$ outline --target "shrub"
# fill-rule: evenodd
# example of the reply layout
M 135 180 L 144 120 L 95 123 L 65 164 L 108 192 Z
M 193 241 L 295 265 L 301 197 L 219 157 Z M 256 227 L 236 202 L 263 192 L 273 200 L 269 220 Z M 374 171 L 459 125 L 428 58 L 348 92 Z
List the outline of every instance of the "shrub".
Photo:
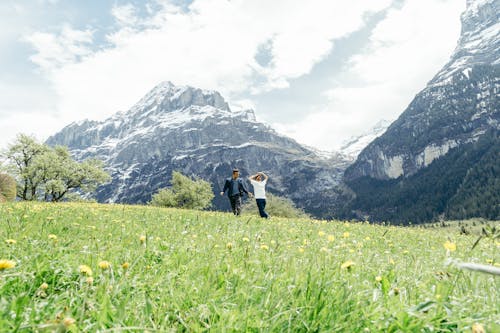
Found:
M 168 207 L 172 207 L 201 210 L 209 207 L 214 196 L 211 185 L 207 182 L 201 179 L 197 179 L 193 180 L 188 177 L 181 174 L 180 172 L 174 171 L 172 174 L 172 187 L 159 190 L 159 192 L 153 195 L 152 200 L 150 203 L 155 206 Z
M 15 200 L 16 194 L 16 183 L 15 179 L 10 176 L 6 174 L 0 174 L 0 202 L 11 201 Z
M 270 193 L 266 193 L 266 211 L 271 216 L 290 218 L 305 218 L 310 217 L 301 209 L 296 207 L 292 200 L 282 197 L 277 196 Z M 254 198 L 245 202 L 242 208 L 244 214 L 258 214 L 258 209 Z

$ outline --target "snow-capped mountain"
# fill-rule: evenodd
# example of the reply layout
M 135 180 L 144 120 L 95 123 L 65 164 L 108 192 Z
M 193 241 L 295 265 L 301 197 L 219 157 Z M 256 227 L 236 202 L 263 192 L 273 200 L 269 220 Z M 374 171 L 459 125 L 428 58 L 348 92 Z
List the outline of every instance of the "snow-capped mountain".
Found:
M 384 134 L 371 143 L 359 156 L 355 164 L 346 171 L 346 178 L 353 179 L 365 175 L 381 179 L 387 179 L 410 175 L 427 166 L 435 159 L 446 154 L 450 149 L 476 140 L 489 129 L 500 130 L 500 0 L 468 0 L 466 11 L 461 15 L 462 29 L 458 44 L 450 60 L 443 68 L 414 99 L 409 106 Z
M 419 222 L 442 218 L 459 219 L 478 217 L 500 220 L 500 182 L 500 73 L 500 0 L 467 0 L 467 7 L 461 17 L 462 23 L 461 35 L 456 48 L 449 61 L 413 100 L 408 107 L 394 123 L 360 153 L 356 161 L 345 171 L 344 180 L 355 194 L 346 209 L 347 213 L 382 221 Z
M 112 176 L 112 182 L 98 189 L 97 200 L 105 202 L 146 203 L 158 189 L 170 185 L 171 171 L 176 170 L 188 175 L 195 175 L 211 182 L 215 193 L 219 192 L 225 178 L 230 176 L 232 167 L 239 167 L 243 177 L 258 171 L 266 171 L 270 177 L 268 187 L 271 192 L 289 197 L 308 212 L 322 217 L 329 211 L 329 202 L 336 200 L 336 191 L 332 189 L 340 182 L 348 162 L 340 159 L 333 161 L 320 157 L 312 150 L 299 144 L 290 138 L 278 134 L 269 127 L 256 121 L 253 110 L 231 110 L 220 93 L 186 86 L 176 86 L 170 82 L 163 82 L 154 88 L 127 112 L 119 112 L 103 122 L 87 121 L 71 124 L 47 140 L 50 145 L 58 144 L 68 146 L 72 154 L 79 160 L 91 157 L 103 159 Z M 228 209 L 227 199 L 216 195 L 214 202 L 215 208 Z
M 375 139 L 380 136 L 385 132 L 392 122 L 387 120 L 382 119 L 378 122 L 371 128 L 360 135 L 354 136 L 343 142 L 339 152 L 348 158 L 354 161 L 362 150 Z

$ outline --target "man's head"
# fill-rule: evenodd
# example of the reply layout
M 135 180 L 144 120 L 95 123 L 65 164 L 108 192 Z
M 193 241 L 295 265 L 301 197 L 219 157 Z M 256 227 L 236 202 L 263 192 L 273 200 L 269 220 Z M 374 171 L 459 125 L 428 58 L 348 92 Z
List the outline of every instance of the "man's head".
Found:
M 232 172 L 232 176 L 234 180 L 235 179 L 239 177 L 239 170 L 236 168 L 234 168 Z

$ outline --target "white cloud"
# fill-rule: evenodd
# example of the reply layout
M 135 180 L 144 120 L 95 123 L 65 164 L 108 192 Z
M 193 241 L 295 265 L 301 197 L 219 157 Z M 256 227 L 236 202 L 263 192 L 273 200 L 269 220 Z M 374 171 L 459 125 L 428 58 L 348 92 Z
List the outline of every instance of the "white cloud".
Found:
M 113 6 L 112 10 L 112 14 L 118 23 L 123 26 L 128 26 L 136 24 L 138 22 L 138 18 L 136 15 L 134 6 L 130 4 L 120 6 L 118 5 Z
M 59 128 L 73 120 L 85 118 L 103 119 L 119 110 L 127 110 L 158 82 L 165 80 L 219 91 L 226 97 L 257 95 L 269 90 L 286 88 L 292 80 L 308 74 L 317 63 L 330 56 L 335 56 L 334 41 L 363 27 L 365 15 L 391 6 L 392 0 L 340 1 L 263 0 L 247 1 L 195 0 L 190 7 L 190 11 L 186 11 L 166 0 L 156 0 L 157 4 L 148 6 L 149 18 L 139 17 L 137 8 L 130 4 L 113 7 L 111 11 L 118 29 L 107 37 L 108 46 L 95 47 L 92 29 L 80 31 L 65 25 L 57 35 L 39 31 L 26 37 L 37 51 L 32 59 L 42 70 L 57 96 L 49 128 Z M 406 0 L 401 9 L 392 9 L 371 34 L 369 45 L 363 52 L 351 58 L 342 73 L 332 77 L 332 88 L 324 93 L 328 97 L 329 105 L 313 105 L 304 109 L 304 117 L 292 125 L 290 121 L 271 125 L 304 143 L 324 149 L 337 148 L 346 137 L 359 133 L 382 118 L 393 119 L 404 110 L 413 97 L 432 77 L 446 61 L 454 48 L 460 30 L 459 15 L 464 6 L 463 0 Z M 263 67 L 255 58 L 264 45 L 269 59 Z M 255 105 L 255 100 L 241 100 L 243 106 Z M 257 110 L 257 118 L 267 118 Z M 318 100 L 323 92 L 318 91 Z
M 133 5 L 115 6 L 112 13 L 122 28 L 107 37 L 112 47 L 94 52 L 88 51 L 93 33 L 88 30 L 79 32 L 67 27 L 58 35 L 37 32 L 29 37 L 37 51 L 32 60 L 46 71 L 58 95 L 58 112 L 71 113 L 76 118 L 102 119 L 119 110 L 126 110 L 159 81 L 170 80 L 177 84 L 187 84 L 209 89 L 216 89 L 228 97 L 246 91 L 286 87 L 289 80 L 307 74 L 315 64 L 330 53 L 334 39 L 345 36 L 363 26 L 363 16 L 370 12 L 380 10 L 390 5 L 391 0 L 371 0 L 353 4 L 349 2 L 284 0 L 276 1 L 242 1 L 199 0 L 192 3 L 188 12 L 184 11 L 168 2 L 161 2 L 162 9 L 147 19 L 138 19 Z M 272 40 L 270 66 L 263 68 L 254 60 L 259 46 Z M 141 27 L 140 31 L 124 23 L 131 20 Z M 258 84 L 253 79 L 257 74 L 261 78 Z
M 50 74 L 65 66 L 73 64 L 83 57 L 91 53 L 90 47 L 92 43 L 92 32 L 89 30 L 82 31 L 73 29 L 66 24 L 59 35 L 55 35 L 50 33 L 36 32 L 24 38 L 33 46 L 37 53 L 30 58 L 32 62 L 40 66 L 42 69 Z
M 309 116 L 297 126 L 276 125 L 282 128 L 282 132 L 293 135 L 302 142 L 325 149 L 339 148 L 341 142 L 351 136 L 359 134 L 382 119 L 395 119 L 406 108 L 413 98 L 439 70 L 447 62 L 455 47 L 460 33 L 460 14 L 464 9 L 465 3 L 461 0 L 407 0 L 400 9 L 391 9 L 384 20 L 379 23 L 371 34 L 369 45 L 362 53 L 351 58 L 343 73 L 333 78 L 335 87 L 326 92 L 329 99 L 329 104 L 320 108 L 320 112 Z

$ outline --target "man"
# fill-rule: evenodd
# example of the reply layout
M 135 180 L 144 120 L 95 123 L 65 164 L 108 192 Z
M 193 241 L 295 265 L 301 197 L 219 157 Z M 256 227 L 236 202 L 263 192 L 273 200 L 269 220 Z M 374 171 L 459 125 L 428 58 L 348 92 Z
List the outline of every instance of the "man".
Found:
M 262 218 L 269 218 L 269 214 L 265 211 L 266 203 L 266 198 L 265 187 L 267 183 L 268 176 L 262 172 L 260 172 L 248 178 L 253 186 L 257 205 L 259 210 L 259 213 Z
M 243 193 L 245 193 L 250 197 L 252 197 L 252 193 L 248 192 L 245 185 L 243 181 L 239 176 L 239 169 L 233 169 L 232 173 L 232 177 L 225 180 L 225 183 L 222 192 L 219 193 L 222 197 L 227 190 L 232 210 L 235 216 L 239 216 L 241 212 L 242 201 Z

